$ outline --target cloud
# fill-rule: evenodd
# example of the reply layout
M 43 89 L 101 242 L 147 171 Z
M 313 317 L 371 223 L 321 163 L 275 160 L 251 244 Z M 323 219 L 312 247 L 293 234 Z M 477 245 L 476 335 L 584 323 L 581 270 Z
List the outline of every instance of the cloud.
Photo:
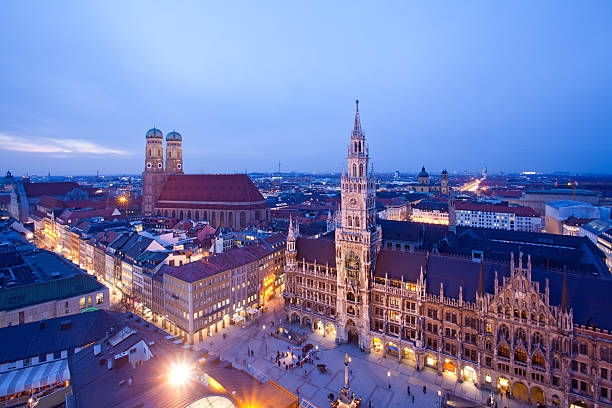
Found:
M 75 139 L 43 138 L 39 138 L 19 137 L 0 133 L 0 149 L 4 150 L 24 152 L 69 155 L 89 154 L 92 155 L 122 156 L 130 154 L 126 151 L 112 148 L 99 145 L 90 141 Z

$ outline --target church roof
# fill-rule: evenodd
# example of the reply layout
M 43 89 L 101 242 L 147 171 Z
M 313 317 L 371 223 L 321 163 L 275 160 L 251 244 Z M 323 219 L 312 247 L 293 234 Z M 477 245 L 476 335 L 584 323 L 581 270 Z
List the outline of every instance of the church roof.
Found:
M 159 206 L 164 206 L 161 202 L 167 201 L 174 202 L 200 202 L 223 203 L 258 203 L 265 202 L 265 199 L 250 179 L 246 174 L 212 174 L 208 175 L 169 175 L 158 201 Z
M 424 165 L 422 168 L 422 169 L 418 175 L 418 177 L 429 177 L 429 175 L 425 169 Z

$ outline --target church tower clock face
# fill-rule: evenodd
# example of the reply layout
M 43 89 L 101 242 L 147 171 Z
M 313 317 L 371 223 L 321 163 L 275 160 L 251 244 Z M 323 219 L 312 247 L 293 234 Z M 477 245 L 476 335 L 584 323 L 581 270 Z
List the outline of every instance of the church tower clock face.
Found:
M 349 201 L 349 203 L 350 207 L 355 208 L 357 205 L 357 199 L 355 197 L 351 197 Z

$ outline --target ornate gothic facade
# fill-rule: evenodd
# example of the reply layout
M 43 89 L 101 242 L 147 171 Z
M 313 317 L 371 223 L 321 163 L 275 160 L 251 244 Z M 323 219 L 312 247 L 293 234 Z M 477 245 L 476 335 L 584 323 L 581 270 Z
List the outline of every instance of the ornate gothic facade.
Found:
M 464 381 L 470 381 L 483 388 L 503 393 L 534 405 L 566 407 L 612 407 L 612 335 L 606 329 L 612 327 L 612 318 L 608 316 L 612 303 L 608 299 L 612 281 L 607 277 L 597 277 L 532 267 L 531 258 L 518 254 L 508 264 L 422 252 L 389 249 L 381 245 L 381 226 L 377 223 L 374 210 L 376 182 L 368 167 L 368 153 L 357 107 L 354 128 L 350 139 L 347 158 L 348 171 L 342 175 L 342 221 L 336 232 L 317 239 L 301 238 L 291 222 L 287 241 L 285 307 L 288 319 L 329 336 L 336 336 L 338 342 L 350 342 L 367 351 L 383 353 L 388 357 Z

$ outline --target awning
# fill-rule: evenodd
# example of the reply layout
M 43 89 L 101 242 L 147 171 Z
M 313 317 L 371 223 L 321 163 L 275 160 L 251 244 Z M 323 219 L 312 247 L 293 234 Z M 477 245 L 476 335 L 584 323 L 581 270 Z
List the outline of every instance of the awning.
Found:
M 248 308 L 247 310 L 247 314 L 248 313 L 252 315 L 258 313 L 258 310 L 253 308 Z
M 48 363 L 36 365 L 29 367 L 0 374 L 0 396 L 5 396 L 15 394 L 27 390 L 70 380 L 70 375 L 67 358 Z
M 233 321 L 237 323 L 242 321 L 243 320 L 245 319 L 243 317 L 239 315 L 235 315 L 232 319 Z

